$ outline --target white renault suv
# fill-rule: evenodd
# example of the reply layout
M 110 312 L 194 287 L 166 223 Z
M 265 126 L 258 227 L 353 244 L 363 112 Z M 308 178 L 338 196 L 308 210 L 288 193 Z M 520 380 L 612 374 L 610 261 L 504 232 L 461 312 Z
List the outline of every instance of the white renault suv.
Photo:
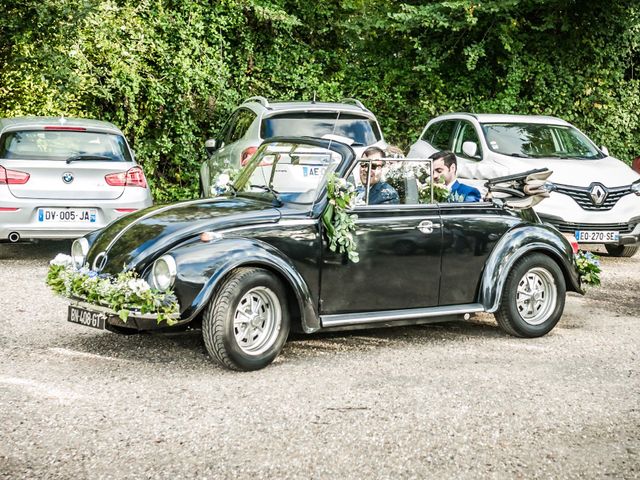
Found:
M 238 169 L 245 166 L 265 138 L 284 136 L 303 136 L 333 138 L 350 144 L 358 156 L 369 146 L 376 146 L 385 149 L 387 146 L 375 115 L 356 99 L 344 99 L 336 103 L 308 101 L 284 102 L 270 102 L 265 97 L 255 96 L 244 101 L 230 116 L 219 135 L 206 141 L 206 147 L 210 156 L 200 167 L 201 196 L 207 197 L 215 194 L 215 178 L 225 169 Z M 311 169 L 305 171 L 312 175 L 317 170 Z
M 534 208 L 543 221 L 556 226 L 560 231 L 574 235 L 582 244 L 604 244 L 610 255 L 628 257 L 636 253 L 640 245 L 640 176 L 624 163 L 610 156 L 605 147 L 598 148 L 589 138 L 569 123 L 555 117 L 485 114 L 453 113 L 435 118 L 428 122 L 418 141 L 411 146 L 409 157 L 426 157 L 439 150 L 451 150 L 456 154 L 458 165 L 458 177 L 467 183 L 482 186 L 487 179 L 538 168 L 548 168 L 554 172 L 548 180 L 553 183 L 551 197 Z

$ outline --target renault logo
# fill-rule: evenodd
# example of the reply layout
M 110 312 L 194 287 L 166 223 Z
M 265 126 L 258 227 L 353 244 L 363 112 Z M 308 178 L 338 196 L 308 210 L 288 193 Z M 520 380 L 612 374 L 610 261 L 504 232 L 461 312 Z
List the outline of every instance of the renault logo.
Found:
M 593 184 L 590 189 L 590 196 L 592 201 L 595 206 L 599 206 L 603 204 L 608 195 L 607 188 L 600 184 Z
M 64 174 L 63 172 L 62 178 L 63 182 L 67 184 L 71 183 L 74 179 L 74 178 L 73 174 L 69 172 L 65 172 Z

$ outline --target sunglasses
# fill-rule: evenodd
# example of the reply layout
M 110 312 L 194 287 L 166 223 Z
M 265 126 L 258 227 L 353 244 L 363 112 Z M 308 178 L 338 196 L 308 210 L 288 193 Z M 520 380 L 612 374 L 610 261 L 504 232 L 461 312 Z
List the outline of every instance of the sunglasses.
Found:
M 370 168 L 373 170 L 381 169 L 382 167 L 382 165 L 378 164 L 366 164 L 362 166 L 366 169 Z

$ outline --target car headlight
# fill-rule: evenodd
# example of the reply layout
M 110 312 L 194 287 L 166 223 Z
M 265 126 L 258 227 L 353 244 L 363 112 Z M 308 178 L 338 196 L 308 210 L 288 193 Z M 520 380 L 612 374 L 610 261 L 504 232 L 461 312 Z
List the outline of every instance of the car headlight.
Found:
M 167 290 L 172 287 L 176 277 L 177 269 L 175 261 L 171 255 L 164 255 L 155 261 L 152 268 L 152 278 L 155 288 L 159 290 Z
M 640 196 L 640 180 L 638 180 L 631 185 L 631 191 L 637 195 Z
M 84 266 L 85 261 L 89 248 L 89 244 L 86 238 L 83 237 L 74 241 L 71 248 L 71 255 L 73 263 L 76 268 L 80 268 Z

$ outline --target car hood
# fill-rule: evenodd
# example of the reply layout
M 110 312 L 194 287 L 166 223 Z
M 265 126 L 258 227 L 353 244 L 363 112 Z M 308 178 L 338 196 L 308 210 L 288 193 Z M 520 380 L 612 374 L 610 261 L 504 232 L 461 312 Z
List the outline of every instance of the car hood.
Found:
M 280 211 L 272 204 L 264 200 L 244 197 L 217 197 L 219 198 L 196 200 L 161 206 L 155 206 L 124 217 L 110 224 L 98 234 L 92 243 L 86 260 L 91 267 L 106 273 L 117 273 L 125 269 L 135 268 L 139 271 L 163 252 L 175 245 L 197 237 L 203 232 L 264 223 L 276 223 L 281 217 Z M 107 256 L 107 260 L 102 269 L 97 267 L 96 257 L 103 253 Z
M 549 181 L 560 184 L 588 187 L 592 182 L 599 182 L 608 187 L 615 187 L 629 185 L 639 179 L 640 175 L 635 172 L 623 162 L 612 157 L 607 157 L 597 160 L 557 159 L 532 159 L 534 158 L 524 159 L 502 156 L 494 160 L 505 168 L 505 175 L 518 173 L 528 170 L 540 168 L 547 168 L 553 171 Z

